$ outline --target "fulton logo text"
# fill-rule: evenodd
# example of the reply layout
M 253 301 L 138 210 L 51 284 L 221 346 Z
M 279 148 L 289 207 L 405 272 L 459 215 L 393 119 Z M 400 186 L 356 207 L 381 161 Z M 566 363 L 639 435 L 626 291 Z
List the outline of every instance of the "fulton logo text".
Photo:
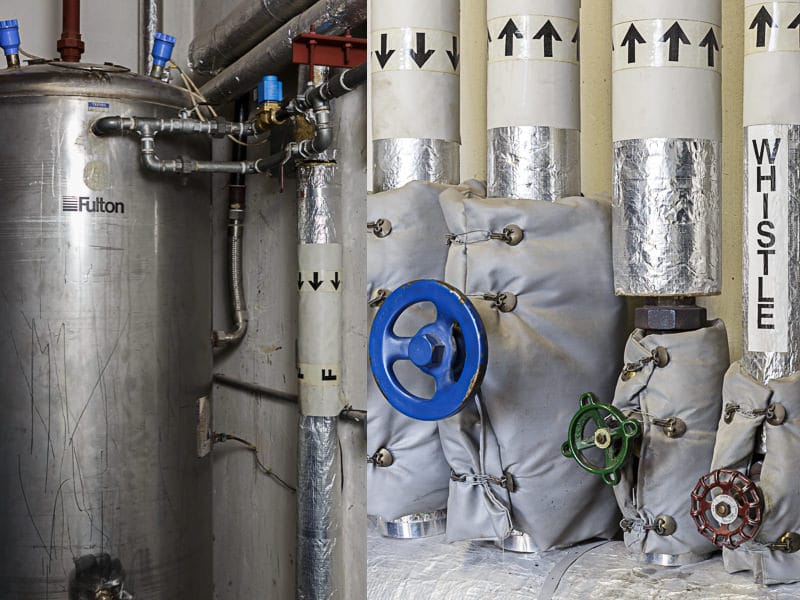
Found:
M 62 196 L 62 212 L 82 212 L 112 214 L 125 214 L 125 207 L 123 202 L 111 202 L 105 201 L 102 197 L 76 196 Z

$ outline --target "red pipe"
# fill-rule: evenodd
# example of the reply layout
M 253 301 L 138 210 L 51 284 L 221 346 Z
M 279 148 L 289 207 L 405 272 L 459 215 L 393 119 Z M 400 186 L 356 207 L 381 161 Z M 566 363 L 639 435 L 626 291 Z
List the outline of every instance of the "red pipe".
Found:
M 79 62 L 81 55 L 84 51 L 84 43 L 81 39 L 80 26 L 80 0 L 63 0 L 62 8 L 63 28 L 61 38 L 58 40 L 57 47 L 63 62 Z

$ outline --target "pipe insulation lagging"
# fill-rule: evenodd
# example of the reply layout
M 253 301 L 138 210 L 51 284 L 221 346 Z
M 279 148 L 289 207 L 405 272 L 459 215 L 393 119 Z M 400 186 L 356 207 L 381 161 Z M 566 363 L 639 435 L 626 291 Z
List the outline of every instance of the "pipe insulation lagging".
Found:
M 612 12 L 613 51 L 612 56 L 613 87 L 612 132 L 614 147 L 613 165 L 614 245 L 615 288 L 618 294 L 637 296 L 700 296 L 721 292 L 721 212 L 720 207 L 721 153 L 721 0 L 656 0 L 644 3 L 637 0 L 614 0 Z
M 498 0 L 487 3 L 488 52 L 487 95 L 488 197 L 551 200 L 580 194 L 580 71 L 579 0 Z
M 460 10 L 458 0 L 408 0 L 400 3 L 395 0 L 371 0 L 371 45 L 370 67 L 372 83 L 373 192 L 399 188 L 410 181 L 418 180 L 442 183 L 457 183 L 459 176 L 460 115 L 459 110 L 460 50 L 459 27 Z
M 743 266 L 744 339 L 742 368 L 749 376 L 762 383 L 788 376 L 800 370 L 800 248 L 796 242 L 800 237 L 800 47 L 797 42 L 797 18 L 800 13 L 800 2 L 760 2 L 745 0 L 744 115 L 745 172 Z

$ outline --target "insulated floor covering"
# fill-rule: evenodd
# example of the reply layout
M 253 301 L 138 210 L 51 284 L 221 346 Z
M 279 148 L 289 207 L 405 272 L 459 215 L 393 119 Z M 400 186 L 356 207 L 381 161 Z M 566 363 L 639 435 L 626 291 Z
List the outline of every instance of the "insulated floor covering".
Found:
M 488 543 L 466 542 L 447 544 L 442 536 L 418 540 L 393 540 L 382 538 L 371 521 L 368 528 L 368 600 L 621 600 L 739 600 L 760 599 L 779 600 L 800 599 L 800 584 L 765 587 L 754 583 L 750 573 L 726 574 L 719 556 L 691 566 L 668 568 L 638 563 L 626 550 L 622 542 L 591 543 L 568 549 L 528 555 L 504 552 Z

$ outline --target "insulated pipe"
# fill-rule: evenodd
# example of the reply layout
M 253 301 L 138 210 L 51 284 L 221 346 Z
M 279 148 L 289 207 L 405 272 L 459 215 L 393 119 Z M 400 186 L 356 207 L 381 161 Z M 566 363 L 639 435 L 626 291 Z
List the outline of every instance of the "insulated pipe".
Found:
M 138 10 L 139 26 L 138 63 L 138 72 L 143 75 L 147 75 L 151 72 L 153 61 L 151 54 L 155 34 L 161 30 L 162 14 L 162 5 L 160 0 L 139 0 Z
M 460 13 L 458 0 L 407 0 L 401 3 L 394 0 L 371 0 L 371 28 L 372 118 L 373 164 L 372 190 L 376 192 L 397 188 L 415 180 L 457 184 L 459 178 L 459 102 L 460 58 L 459 21 Z
M 62 5 L 62 16 L 63 30 L 60 38 L 57 43 L 57 48 L 63 62 L 79 62 L 85 46 L 83 41 L 81 41 L 80 24 L 80 0 L 63 0 Z
M 487 2 L 488 56 L 487 87 L 487 197 L 538 199 L 548 201 L 580 194 L 580 125 L 579 18 L 580 0 L 492 0 Z
M 612 29 L 613 115 L 613 241 L 616 294 L 636 296 L 699 296 L 719 293 L 721 286 L 720 260 L 721 226 L 720 202 L 721 76 L 720 0 L 614 0 Z
M 317 33 L 334 35 L 342 33 L 347 28 L 366 21 L 366 8 L 364 0 L 320 0 L 305 12 L 291 20 L 260 43 L 242 57 L 200 88 L 202 95 L 211 103 L 221 103 L 239 96 L 255 87 L 265 71 L 277 72 L 291 63 L 293 37 L 309 30 L 314 24 Z
M 220 21 L 210 29 L 196 36 L 189 45 L 188 64 L 197 72 L 207 74 L 216 74 L 239 58 L 269 35 L 296 15 L 309 8 L 317 0 L 244 0 L 237 5 Z
M 298 456 L 298 527 L 297 598 L 327 600 L 341 597 L 336 578 L 339 554 L 337 548 L 341 526 L 341 487 L 337 430 L 337 418 L 343 407 L 341 397 L 342 246 L 340 238 L 341 188 L 332 147 L 319 161 L 298 163 L 298 257 L 299 275 L 298 340 L 297 345 L 300 411 L 301 415 Z M 300 69 L 300 83 L 307 81 L 307 71 Z M 317 69 L 313 78 L 321 77 L 326 69 Z
M 797 240 L 800 235 L 800 62 L 797 27 L 798 4 L 745 0 L 744 118 L 745 136 L 745 172 L 743 264 L 744 346 L 742 365 L 746 373 L 761 383 L 788 376 L 800 370 L 800 247 Z
M 213 343 L 216 348 L 240 343 L 247 331 L 249 319 L 245 298 L 243 276 L 243 239 L 246 210 L 246 188 L 244 173 L 235 173 L 230 176 L 228 190 L 229 195 L 228 204 L 229 262 L 229 273 L 231 300 L 234 329 L 230 331 L 213 331 Z M 247 142 L 247 135 L 243 133 L 237 136 L 239 143 L 233 143 L 232 154 L 232 163 L 247 162 L 247 147 L 242 144 Z M 248 118 L 249 108 L 248 96 L 244 95 L 237 100 L 234 107 L 235 119 L 239 122 L 243 122 Z

